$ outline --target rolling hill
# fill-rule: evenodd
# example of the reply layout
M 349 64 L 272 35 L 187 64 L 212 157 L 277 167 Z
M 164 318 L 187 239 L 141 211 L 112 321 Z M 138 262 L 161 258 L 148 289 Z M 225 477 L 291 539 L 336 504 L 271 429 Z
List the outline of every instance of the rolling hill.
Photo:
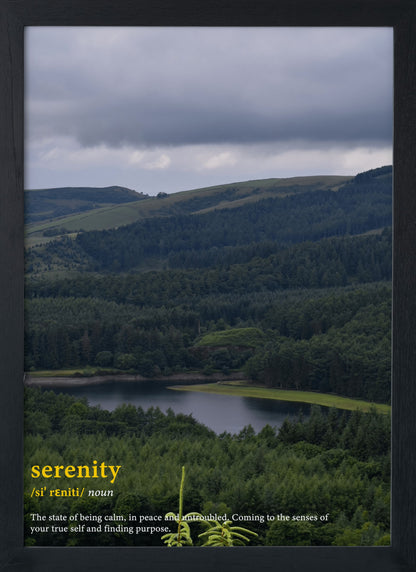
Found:
M 34 273 L 78 271 L 101 272 L 131 272 L 167 268 L 209 267 L 217 264 L 245 263 L 257 256 L 266 257 L 274 254 L 283 247 L 307 241 L 317 241 L 330 237 L 351 236 L 377 232 L 391 225 L 391 167 L 385 167 L 350 177 L 315 177 L 254 181 L 146 198 L 136 201 L 94 209 L 27 228 L 27 271 Z
M 27 244 L 32 245 L 47 242 L 52 237 L 80 231 L 103 230 L 130 224 L 145 218 L 209 212 L 214 209 L 225 209 L 234 208 L 268 198 L 274 198 L 315 191 L 335 191 L 354 177 L 342 176 L 314 176 L 310 177 L 278 178 L 233 183 L 175 193 L 169 195 L 160 193 L 155 198 L 118 187 L 110 187 L 106 189 L 79 188 L 73 189 L 65 188 L 34 191 L 26 191 Z

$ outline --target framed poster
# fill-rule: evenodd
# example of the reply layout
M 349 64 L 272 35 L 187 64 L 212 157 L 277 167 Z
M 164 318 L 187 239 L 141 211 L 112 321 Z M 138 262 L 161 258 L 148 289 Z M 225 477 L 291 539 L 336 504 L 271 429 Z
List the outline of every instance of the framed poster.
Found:
M 112 3 L 95 5 L 59 4 L 59 15 L 48 2 L 31 5 L 24 3 L 3 5 L 3 44 L 7 92 L 3 108 L 6 139 L 4 149 L 4 181 L 10 181 L 2 198 L 5 206 L 1 213 L 15 213 L 16 219 L 7 216 L 2 227 L 6 254 L 3 297 L 5 322 L 11 326 L 4 328 L 4 379 L 17 379 L 15 384 L 3 382 L 5 411 L 2 421 L 14 437 L 5 446 L 5 485 L 1 493 L 5 495 L 4 546 L 4 567 L 20 565 L 24 569 L 41 569 L 51 566 L 84 566 L 105 568 L 115 565 L 125 568 L 137 565 L 146 567 L 196 565 L 208 568 L 236 566 L 274 568 L 277 564 L 284 567 L 337 570 L 374 566 L 382 570 L 410 569 L 415 560 L 412 545 L 414 500 L 410 486 L 413 470 L 411 450 L 413 428 L 411 415 L 414 391 L 411 381 L 412 360 L 411 345 L 413 301 L 411 268 L 414 226 L 412 222 L 412 200 L 406 184 L 412 177 L 412 147 L 414 140 L 413 124 L 409 119 L 414 111 L 411 95 L 414 78 L 410 71 L 411 59 L 413 14 L 407 4 L 371 3 L 362 3 L 360 10 L 341 1 L 331 8 L 322 6 L 257 3 L 242 10 L 232 2 L 220 7 L 209 4 L 197 10 L 186 4 L 173 6 L 168 3 L 142 7 L 129 4 L 113 7 Z M 22 386 L 18 380 L 23 378 L 23 350 L 9 349 L 19 347 L 18 341 L 23 339 L 23 315 L 21 302 L 23 298 L 23 154 L 22 74 L 23 64 L 23 32 L 25 27 L 45 26 L 126 26 L 186 26 L 198 28 L 202 26 L 364 26 L 393 28 L 395 36 L 394 243 L 393 408 L 393 463 L 392 546 L 248 546 L 229 551 L 214 547 L 201 550 L 179 550 L 150 545 L 144 546 L 52 546 L 23 547 L 22 520 L 22 467 Z M 85 460 L 80 467 L 50 463 L 47 458 L 44 464 L 33 464 L 31 478 L 61 477 L 55 473 L 63 470 L 68 479 L 78 470 L 83 478 L 109 478 L 114 483 L 123 464 L 96 458 L 88 468 Z M 33 528 L 54 527 L 59 534 L 64 514 L 56 514 L 57 522 L 45 524 L 42 512 L 34 509 L 26 515 L 32 519 Z M 93 520 L 97 513 L 84 510 L 73 523 L 75 535 L 91 521 L 98 525 L 103 523 Z M 251 515 L 243 511 L 243 523 L 233 522 L 247 528 L 242 533 L 248 535 L 258 513 L 254 508 Z M 117 368 L 123 370 L 133 369 L 130 354 L 124 350 L 118 357 Z M 75 423 L 81 407 L 75 405 L 67 419 L 67 423 Z M 42 490 L 51 491 L 45 486 L 32 486 L 33 495 L 42 494 Z M 162 154 L 148 160 L 166 163 L 167 157 Z M 88 352 L 89 341 L 86 337 L 80 351 Z M 224 161 L 228 157 L 216 154 L 215 161 Z M 74 497 L 83 489 L 68 489 Z M 97 364 L 109 357 L 101 352 Z M 137 515 L 132 514 L 132 526 L 136 527 Z M 159 202 L 165 200 L 164 192 L 160 191 Z M 326 516 L 316 510 L 315 518 Z M 208 368 L 219 365 L 206 363 Z M 144 512 L 148 519 L 153 513 Z M 182 485 L 178 497 L 182 499 Z

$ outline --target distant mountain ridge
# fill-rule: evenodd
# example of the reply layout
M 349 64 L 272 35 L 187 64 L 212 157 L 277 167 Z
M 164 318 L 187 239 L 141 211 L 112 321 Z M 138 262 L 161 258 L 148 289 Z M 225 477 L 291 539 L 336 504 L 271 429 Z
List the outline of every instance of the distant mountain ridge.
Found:
M 152 217 L 113 229 L 84 232 L 77 235 L 76 242 L 98 265 L 96 270 L 129 271 L 155 260 L 167 262 L 170 267 L 196 267 L 217 264 L 220 259 L 234 261 L 241 257 L 254 257 L 253 244 L 259 253 L 264 249 L 280 249 L 282 246 L 331 237 L 351 236 L 391 226 L 391 171 L 383 170 L 364 177 L 353 178 L 334 192 L 330 189 L 318 189 L 265 198 L 254 202 L 250 201 L 232 208 L 207 209 L 203 211 L 166 217 Z
M 36 274 L 65 268 L 80 271 L 105 272 L 132 272 L 166 268 L 206 268 L 225 264 L 246 263 L 256 257 L 266 258 L 278 252 L 284 247 L 309 241 L 315 242 L 331 237 L 351 237 L 355 235 L 378 233 L 391 226 L 392 206 L 392 167 L 384 167 L 352 177 L 338 179 L 323 177 L 291 180 L 292 186 L 285 180 L 255 181 L 169 195 L 95 209 L 70 217 L 64 217 L 47 224 L 28 228 L 27 256 L 28 268 Z M 91 229 L 85 223 L 94 223 Z
M 325 192 L 335 196 L 339 191 L 353 193 L 367 185 L 382 184 L 386 190 L 391 184 L 392 166 L 385 166 L 351 176 L 319 176 L 265 179 L 231 183 L 168 194 L 160 193 L 156 196 L 152 196 L 119 186 L 101 188 L 89 187 L 68 187 L 25 191 L 25 214 L 27 246 L 44 243 L 61 236 L 88 231 L 99 231 L 116 229 L 147 219 L 208 214 L 213 211 L 222 212 L 260 203 L 266 206 L 262 201 L 286 198 L 305 197 L 312 193 L 319 203 L 319 193 Z
M 31 244 L 49 239 L 44 236 L 54 236 L 61 234 L 59 229 L 64 229 L 66 233 L 71 232 L 111 229 L 133 223 L 142 219 L 164 216 L 199 214 L 213 210 L 231 209 L 268 198 L 282 197 L 301 193 L 326 190 L 336 191 L 343 185 L 354 178 L 351 176 L 330 176 L 320 176 L 266 179 L 231 183 L 168 194 L 160 193 L 156 196 L 151 196 L 120 187 L 110 187 L 105 189 L 87 188 L 63 188 L 26 191 L 26 235 Z

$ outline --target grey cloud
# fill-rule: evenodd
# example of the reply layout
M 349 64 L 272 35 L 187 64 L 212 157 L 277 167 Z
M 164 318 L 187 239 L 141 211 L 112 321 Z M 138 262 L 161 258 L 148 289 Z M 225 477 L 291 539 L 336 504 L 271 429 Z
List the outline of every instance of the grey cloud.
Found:
M 383 30 L 308 30 L 302 31 L 278 30 L 185 30 L 181 31 L 153 29 L 120 31 L 116 29 L 112 37 L 108 31 L 108 43 L 102 31 L 90 30 L 90 39 L 80 30 L 47 33 L 29 36 L 30 47 L 27 96 L 30 136 L 71 135 L 86 147 L 103 143 L 114 148 L 126 144 L 142 147 L 212 143 L 256 143 L 301 140 L 306 142 L 390 144 L 392 135 L 392 60 L 390 36 Z
M 230 110 L 218 107 L 211 109 L 199 109 L 195 106 L 176 106 L 160 105 L 151 109 L 137 105 L 115 107 L 110 105 L 102 106 L 97 105 L 94 110 L 84 109 L 77 109 L 72 116 L 62 115 L 54 120 L 47 113 L 45 119 L 49 116 L 48 128 L 52 127 L 57 133 L 74 136 L 82 145 L 92 146 L 102 143 L 116 147 L 126 144 L 148 147 L 154 146 L 217 143 L 252 143 L 292 141 L 296 140 L 324 142 L 362 142 L 385 143 L 391 141 L 391 110 L 389 105 L 370 108 L 352 109 L 347 108 L 336 110 L 330 108 L 322 101 L 319 109 L 301 108 L 290 113 L 269 113 L 262 110 L 247 110 L 243 108 Z

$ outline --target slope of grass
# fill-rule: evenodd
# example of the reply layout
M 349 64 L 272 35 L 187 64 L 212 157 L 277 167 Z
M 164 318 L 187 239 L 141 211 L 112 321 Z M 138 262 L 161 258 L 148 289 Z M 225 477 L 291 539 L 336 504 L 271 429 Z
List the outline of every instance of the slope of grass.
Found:
M 198 346 L 207 346 L 216 347 L 229 346 L 252 347 L 256 347 L 264 343 L 266 336 L 260 329 L 253 327 L 249 327 L 247 328 L 236 328 L 208 333 L 201 338 L 195 345 Z
M 142 200 L 147 196 L 133 190 L 117 186 L 111 186 L 107 187 L 66 187 L 42 189 L 25 190 L 25 216 L 27 222 L 38 223 L 50 219 L 55 219 L 62 216 L 69 216 L 86 210 L 129 202 Z
M 301 391 L 273 389 L 269 388 L 247 385 L 243 382 L 238 382 L 219 383 L 181 386 L 171 386 L 169 389 L 181 391 L 194 391 L 228 395 L 295 402 L 309 403 L 327 407 L 333 407 L 353 411 L 355 410 L 368 411 L 374 406 L 380 413 L 388 414 L 392 408 L 388 405 L 363 401 L 330 394 Z

